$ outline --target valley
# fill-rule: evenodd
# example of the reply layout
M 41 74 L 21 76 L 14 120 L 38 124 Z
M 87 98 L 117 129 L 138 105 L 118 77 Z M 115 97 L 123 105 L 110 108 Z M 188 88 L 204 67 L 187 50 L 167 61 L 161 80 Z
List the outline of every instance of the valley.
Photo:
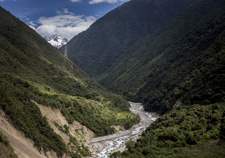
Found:
M 101 137 L 94 138 L 88 142 L 88 146 L 92 152 L 92 156 L 90 157 L 101 158 L 109 158 L 109 155 L 114 152 L 119 151 L 123 152 L 126 148 L 126 145 L 125 145 L 127 141 L 136 141 L 140 136 L 143 131 L 153 122 L 160 116 L 155 113 L 151 113 L 144 111 L 143 105 L 140 103 L 136 103 L 130 102 L 130 111 L 136 115 L 140 115 L 140 123 L 134 125 L 131 129 L 127 130 L 118 131 L 115 134 Z
M 109 91 L 92 79 L 88 75 L 69 60 L 65 58 L 61 52 L 52 46 L 43 38 L 33 30 L 13 15 L 1 7 L 0 8 L 0 85 L 1 89 L 0 94 L 0 107 L 5 113 L 4 117 L 8 118 L 12 127 L 24 134 L 24 137 L 33 141 L 33 150 L 46 153 L 54 152 L 57 157 L 61 157 L 65 155 L 73 158 L 78 157 L 84 157 L 90 155 L 90 152 L 85 145 L 85 141 L 83 137 L 83 133 L 90 131 L 91 135 L 100 136 L 111 134 L 115 132 L 113 126 L 118 125 L 123 126 L 128 129 L 138 122 L 140 119 L 129 111 L 129 103 L 123 97 Z M 0 143 L 6 143 L 10 147 L 10 141 L 5 141 L 4 133 L 1 136 Z M 56 112 L 61 115 L 56 115 L 61 118 L 63 115 L 63 121 L 58 123 L 54 114 Z M 69 133 L 71 123 L 75 128 L 71 128 L 73 133 Z M 46 118 L 46 112 L 50 115 Z M 3 146 L 0 151 L 4 151 Z M 2 129 L 2 133 L 6 130 Z
M 98 19 L 86 30 L 73 37 L 67 44 L 59 49 L 52 46 L 35 30 L 5 9 L 0 6 L 0 131 L 0 157 L 25 158 L 35 157 L 58 158 L 192 158 L 225 158 L 225 152 L 225 0 L 130 0 Z M 64 8 L 63 12 L 58 10 L 57 14 L 68 14 L 65 19 L 60 15 L 61 20 L 69 20 L 76 15 Z M 62 38 L 56 37 L 56 42 L 62 42 Z M 48 19 L 54 20 L 54 18 L 44 18 L 48 24 Z M 65 25 L 70 28 L 77 25 Z M 0 3 L 8 3 L 4 0 Z

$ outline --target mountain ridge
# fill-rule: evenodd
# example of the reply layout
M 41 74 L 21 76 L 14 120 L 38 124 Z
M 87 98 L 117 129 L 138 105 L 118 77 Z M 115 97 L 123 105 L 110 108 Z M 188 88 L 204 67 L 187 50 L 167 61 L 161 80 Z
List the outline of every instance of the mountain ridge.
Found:
M 200 0 L 172 16 L 160 24 L 159 30 L 152 33 L 141 36 L 137 33 L 138 38 L 131 47 L 123 48 L 126 52 L 109 61 L 102 57 L 101 61 L 108 66 L 89 75 L 95 76 L 99 74 L 98 79 L 105 86 L 133 101 L 139 101 L 144 103 L 145 110 L 164 114 L 145 131 L 137 142 L 130 141 L 126 142 L 127 149 L 124 153 L 116 152 L 111 157 L 149 157 L 197 157 L 201 158 L 224 157 L 225 137 L 225 84 L 225 0 Z M 16 129 L 24 133 L 27 138 L 33 140 L 35 149 L 46 154 L 50 151 L 54 151 L 54 157 L 62 157 L 66 155 L 73 158 L 90 156 L 90 152 L 85 145 L 86 139 L 79 139 L 74 133 L 84 138 L 82 131 L 74 130 L 71 126 L 78 122 L 89 129 L 97 136 L 115 133 L 114 125 L 121 125 L 128 129 L 140 120 L 128 111 L 129 105 L 123 97 L 110 92 L 93 80 L 83 71 L 71 61 L 66 59 L 63 54 L 49 44 L 33 30 L 0 7 L 0 56 L 0 106 L 3 111 L 0 116 L 8 120 Z M 5 152 L 16 157 L 5 139 L 4 134 L 0 133 L 0 145 L 8 148 Z M 170 0 L 142 0 L 146 2 L 154 2 L 153 6 L 167 4 Z M 131 37 L 117 32 L 111 32 L 105 36 L 110 35 L 121 39 Z M 55 116 L 44 115 L 46 111 L 55 111 L 62 122 L 50 118 Z M 101 54 L 84 57 L 85 64 L 93 64 L 92 62 L 88 63 L 87 57 L 91 58 L 95 56 L 91 61 L 100 58 Z M 118 44 L 129 45 L 133 42 L 130 38 L 122 43 L 116 38 Z M 81 37 L 81 41 L 88 38 L 83 32 L 81 36 L 75 36 L 76 40 Z M 102 39 L 95 39 L 92 44 L 100 42 L 102 47 Z M 137 22 L 138 26 L 141 22 L 134 18 L 130 24 Z M 107 28 L 101 27 L 99 33 L 107 31 Z M 187 3 L 187 1 L 172 0 L 177 3 Z M 120 47 L 115 48 L 111 45 L 108 49 L 114 51 Z M 99 45 L 93 45 L 93 52 L 97 49 Z M 101 36 L 93 31 L 92 36 Z M 104 45 L 111 41 L 103 40 Z M 124 10 L 124 5 L 118 8 Z M 67 49 L 72 50 L 70 44 Z M 176 102 L 180 105 L 175 108 Z M 113 15 L 109 21 L 113 21 Z M 125 13 L 123 18 L 128 17 Z M 136 8 L 140 10 L 144 7 Z M 86 47 L 76 46 L 79 48 Z M 102 25 L 110 25 L 111 23 Z
M 168 0 L 164 1 L 160 1 L 150 0 L 134 0 L 124 4 L 116 9 L 111 11 L 91 25 L 90 28 L 76 36 L 69 42 L 67 46 L 68 50 L 68 57 L 75 63 L 85 71 L 89 73 L 92 77 L 96 77 L 106 71 L 109 67 L 117 62 L 121 55 L 125 54 L 128 47 L 147 34 L 153 34 L 160 30 L 169 20 L 179 12 L 184 9 L 196 0 L 181 1 L 175 0 L 170 1 Z M 60 50 L 64 53 L 64 46 Z
M 151 96 L 146 95 L 152 91 L 154 91 L 145 87 L 151 84 L 153 87 L 151 89 L 158 86 L 161 84 L 157 80 L 165 82 L 166 78 L 165 77 L 156 77 L 156 74 L 160 76 L 160 73 L 168 71 L 175 75 L 182 80 L 183 77 L 189 73 L 199 66 L 195 64 L 204 61 L 200 60 L 192 59 L 197 62 L 191 62 L 194 52 L 198 53 L 198 49 L 202 50 L 207 49 L 207 46 L 210 46 L 211 42 L 216 39 L 219 34 L 223 29 L 221 22 L 223 17 L 218 17 L 219 8 L 223 8 L 212 4 L 209 5 L 208 12 L 211 10 L 210 7 L 215 6 L 213 7 L 218 8 L 218 12 L 216 11 L 210 15 L 209 12 L 206 15 L 207 9 L 203 12 L 197 15 L 193 19 L 192 16 L 186 18 L 182 17 L 184 14 L 174 18 L 179 19 L 180 23 L 176 21 L 172 20 L 167 26 L 161 34 L 155 40 L 151 41 L 145 40 L 146 44 L 144 43 L 141 47 L 136 49 L 134 55 L 130 57 L 130 59 L 125 58 L 121 60 L 121 64 L 116 65 L 112 72 L 109 72 L 109 76 L 106 77 L 107 73 L 99 79 L 102 84 L 115 91 L 134 98 L 134 95 L 137 94 L 136 96 L 143 96 L 138 99 L 142 101 L 147 104 L 151 104 L 146 102 Z M 218 28 L 216 29 L 214 34 L 209 32 L 205 36 L 207 28 L 201 28 L 201 26 L 208 27 L 209 24 L 205 24 L 206 18 L 210 24 L 213 20 L 209 16 L 217 16 L 218 24 Z M 182 65 L 184 70 L 179 75 L 174 72 L 168 65 L 173 65 L 174 68 L 175 64 L 180 56 L 183 61 L 178 64 Z M 199 33 L 206 38 L 201 40 L 197 41 L 195 38 Z M 198 43 L 197 49 L 195 45 L 195 51 L 191 54 L 188 47 L 194 49 L 194 43 Z M 186 60 L 181 57 L 185 55 L 185 52 L 190 52 L 188 57 L 186 54 Z M 195 30 L 195 35 L 191 35 L 190 30 L 191 29 Z M 173 104 L 170 103 L 170 108 L 179 98 L 178 96 L 173 102 Z M 195 10 L 189 11 L 195 13 L 199 10 L 198 6 Z M 186 62 L 189 66 L 185 68 L 182 62 Z M 168 87 L 169 85 L 174 88 L 174 85 L 172 86 L 168 83 L 163 85 Z M 165 93 L 161 91 L 159 96 L 164 96 L 163 93 Z M 141 87 L 143 90 L 142 95 L 140 91 Z M 184 47 L 184 41 L 188 44 Z M 157 83 L 157 85 L 153 85 L 150 83 Z M 212 27 L 217 27 L 214 23 Z M 210 39 L 207 43 L 206 39 Z M 202 56 L 204 56 L 204 52 L 202 52 Z M 215 54 L 211 53 L 211 57 Z M 199 56 L 196 53 L 195 57 Z M 136 74 L 136 77 L 131 74 Z M 174 78 L 171 80 L 178 80 Z M 205 4 L 202 1 L 201 4 Z M 162 62 L 159 64 L 156 62 Z M 136 85 L 132 87 L 130 85 Z M 159 87 L 156 90 L 161 88 Z M 183 20 L 184 18 L 186 22 Z M 171 54 L 175 56 L 169 55 Z M 177 70 L 178 72 L 181 70 Z M 199 23 L 204 22 L 201 24 Z
M 142 37 L 131 46 L 127 47 L 127 51 L 118 57 L 106 70 L 94 75 L 101 84 L 113 91 L 123 95 L 131 101 L 143 102 L 145 110 L 159 113 L 163 115 L 145 131 L 137 142 L 130 141 L 126 143 L 127 150 L 121 153 L 117 152 L 111 155 L 113 157 L 125 158 L 126 157 L 146 157 L 150 158 L 165 157 L 200 157 L 198 158 L 224 157 L 224 149 L 225 143 L 224 139 L 225 93 L 225 88 L 224 84 L 225 78 L 225 37 L 225 2 L 222 0 L 200 0 L 181 11 L 171 18 L 159 31 L 152 34 L 147 34 Z M 102 60 L 94 50 L 85 56 L 83 60 L 89 61 L 89 58 L 94 56 L 93 60 Z M 112 44 L 105 41 L 101 44 L 106 46 Z M 95 43 L 101 43 L 101 39 L 96 39 Z M 179 102 L 180 106 L 175 109 L 175 105 Z M 111 63 L 106 60 L 102 61 L 106 64 Z M 126 31 L 122 33 L 126 34 L 121 36 L 128 36 Z M 111 49 L 112 53 L 116 50 Z M 96 32 L 92 30 L 93 35 Z M 85 38 L 89 37 L 87 33 Z M 79 41 L 79 36 L 76 37 Z M 83 54 L 87 53 L 84 50 Z
M 129 112 L 129 104 L 125 99 L 120 96 L 110 92 L 101 86 L 95 81 L 89 78 L 89 75 L 82 71 L 72 62 L 64 57 L 60 51 L 52 46 L 32 29 L 0 6 L 0 85 L 1 89 L 0 94 L 0 107 L 5 113 L 4 117 L 8 117 L 12 125 L 18 130 L 24 133 L 27 138 L 33 140 L 35 148 L 40 152 L 46 153 L 53 150 L 59 158 L 65 154 L 72 157 L 80 157 L 90 155 L 90 151 L 84 145 L 85 139 L 78 142 L 77 138 L 67 132 L 72 129 L 66 125 L 64 126 L 52 122 L 54 126 L 65 133 L 69 136 L 69 143 L 65 143 L 61 136 L 55 133 L 49 124 L 47 118 L 41 114 L 40 110 L 34 102 L 50 107 L 59 109 L 69 124 L 72 124 L 75 120 L 94 132 L 96 136 L 104 135 L 114 133 L 115 129 L 111 125 L 121 125 L 128 129 L 140 119 Z M 128 119 L 117 118 L 118 113 Z
M 225 89 L 224 85 L 225 53 L 224 41 L 225 29 L 224 25 L 225 11 L 225 2 L 221 0 L 202 0 L 189 7 L 172 19 L 157 37 L 152 40 L 151 38 L 143 39 L 144 44 L 137 48 L 129 58 L 122 59 L 120 64 L 111 72 L 109 70 L 105 81 L 100 79 L 104 85 L 119 93 L 123 94 L 129 98 L 134 100 L 143 102 L 147 111 L 155 111 L 164 114 L 145 131 L 137 142 L 128 141 L 127 146 L 128 150 L 122 153 L 118 152 L 114 153 L 112 157 L 150 157 L 154 158 L 161 157 L 197 157 L 201 158 L 224 157 L 224 148 L 225 144 L 224 137 L 224 105 L 225 100 L 224 95 Z M 171 110 L 178 101 L 181 105 L 171 112 Z
M 47 37 L 47 36 L 43 38 L 47 41 L 49 42 L 47 43 L 49 43 L 53 46 L 59 49 L 60 48 L 65 45 L 66 45 L 66 44 L 68 41 L 68 39 L 64 38 L 59 37 L 61 36 L 56 35 L 52 37 Z

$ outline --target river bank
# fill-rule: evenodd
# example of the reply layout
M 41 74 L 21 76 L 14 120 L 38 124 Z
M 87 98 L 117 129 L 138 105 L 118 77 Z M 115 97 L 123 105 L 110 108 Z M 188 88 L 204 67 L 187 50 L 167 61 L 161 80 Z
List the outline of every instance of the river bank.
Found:
M 109 158 L 109 155 L 114 152 L 119 151 L 124 151 L 126 147 L 125 143 L 130 140 L 136 141 L 144 130 L 153 122 L 160 116 L 155 113 L 151 113 L 144 111 L 143 105 L 140 103 L 136 103 L 130 102 L 130 111 L 135 114 L 140 116 L 140 120 L 139 124 L 134 125 L 131 129 L 117 132 L 116 134 L 106 136 L 94 138 L 87 144 L 90 149 L 92 153 L 92 158 Z

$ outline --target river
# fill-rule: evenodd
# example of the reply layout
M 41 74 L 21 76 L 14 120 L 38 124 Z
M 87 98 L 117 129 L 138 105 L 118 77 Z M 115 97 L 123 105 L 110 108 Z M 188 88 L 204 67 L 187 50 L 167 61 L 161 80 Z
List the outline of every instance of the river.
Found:
M 94 138 L 88 143 L 88 145 L 92 153 L 92 158 L 109 158 L 109 155 L 114 152 L 119 151 L 124 151 L 126 147 L 125 143 L 130 140 L 136 141 L 140 136 L 143 131 L 153 122 L 160 116 L 155 113 L 153 113 L 144 111 L 143 105 L 141 103 L 137 103 L 129 102 L 130 104 L 130 111 L 135 114 L 140 116 L 140 123 L 133 126 L 131 129 L 127 130 L 120 131 L 112 135 Z

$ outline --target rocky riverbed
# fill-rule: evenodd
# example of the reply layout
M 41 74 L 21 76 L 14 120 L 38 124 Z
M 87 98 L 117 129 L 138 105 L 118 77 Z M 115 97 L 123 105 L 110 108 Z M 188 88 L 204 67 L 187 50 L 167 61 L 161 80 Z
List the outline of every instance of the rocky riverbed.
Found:
M 92 158 L 109 158 L 109 155 L 114 152 L 119 151 L 124 151 L 126 147 L 125 143 L 130 140 L 136 141 L 144 130 L 153 122 L 160 116 L 155 113 L 153 113 L 144 111 L 143 105 L 140 103 L 136 103 L 130 102 L 131 108 L 130 106 L 130 111 L 135 114 L 140 116 L 140 123 L 135 125 L 130 129 L 128 130 L 120 131 L 112 135 L 94 138 L 88 143 L 88 145 L 92 153 Z

